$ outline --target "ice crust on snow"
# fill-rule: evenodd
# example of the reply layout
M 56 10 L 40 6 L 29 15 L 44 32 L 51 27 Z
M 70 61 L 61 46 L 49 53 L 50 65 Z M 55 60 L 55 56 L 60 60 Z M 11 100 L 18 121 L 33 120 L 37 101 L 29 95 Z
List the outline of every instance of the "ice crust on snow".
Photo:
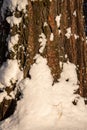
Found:
M 77 84 L 77 76 L 76 69 L 75 65 L 69 62 L 65 63 L 64 62 L 63 69 L 60 79 L 59 78 L 59 83 L 57 83 L 52 86 L 53 79 L 49 68 L 47 64 L 47 60 L 41 56 L 40 55 L 36 55 L 35 57 L 36 61 L 32 66 L 30 71 L 31 79 L 27 78 L 23 80 L 19 83 L 19 86 L 22 87 L 23 93 L 23 98 L 22 100 L 18 102 L 17 108 L 15 112 L 12 116 L 1 123 L 0 128 L 4 130 L 38 130 L 48 130 L 48 129 L 52 130 L 63 129 L 67 129 L 71 130 L 71 129 L 75 130 L 85 128 L 87 127 L 87 109 L 85 105 L 84 106 L 84 101 L 82 97 L 81 97 L 77 94 L 73 94 L 75 89 L 76 90 L 79 86 Z M 76 100 L 78 100 L 77 106 L 73 105 L 72 101 L 76 99 Z M 66 81 L 67 77 L 70 80 Z

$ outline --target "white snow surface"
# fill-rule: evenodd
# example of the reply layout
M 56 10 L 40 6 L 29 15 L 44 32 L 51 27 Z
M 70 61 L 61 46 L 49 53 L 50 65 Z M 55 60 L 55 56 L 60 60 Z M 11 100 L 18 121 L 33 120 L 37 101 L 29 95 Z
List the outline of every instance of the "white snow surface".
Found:
M 45 21 L 43 26 L 46 27 L 48 26 L 48 23 L 46 22 Z
M 6 18 L 7 22 L 11 25 L 12 28 L 14 24 L 15 26 L 16 24 L 18 27 L 21 22 L 22 18 L 20 17 L 21 18 L 17 18 L 14 16 L 10 16 Z
M 61 16 L 63 15 L 60 14 L 56 16 L 55 20 L 57 24 L 59 34 L 61 34 L 60 23 L 61 25 Z
M 40 48 L 39 51 L 41 53 L 43 53 L 44 50 L 46 45 L 47 40 L 45 34 L 43 33 L 42 32 L 39 36 L 39 40 L 38 40 L 40 44 Z
M 57 14 L 55 21 L 56 19 L 58 29 L 60 26 L 61 14 L 59 14 L 58 16 Z
M 52 32 L 50 36 L 50 41 L 53 41 L 54 39 L 54 34 Z
M 8 7 L 11 11 L 15 11 L 16 7 L 19 11 L 24 10 L 22 11 L 26 12 L 26 7 L 28 4 L 28 0 L 4 0 L 3 3 L 3 5 L 1 10 L 2 12 L 3 17 L 4 15 L 5 11 Z
M 18 44 L 19 36 L 18 34 L 15 35 L 10 37 L 9 35 L 7 39 L 8 43 L 8 49 L 10 52 L 10 50 L 14 51 L 13 46 L 14 48 L 14 45 Z
M 76 34 L 74 34 L 75 39 L 78 39 L 80 37 Z
M 67 38 L 68 40 L 70 38 L 72 34 L 71 31 L 71 27 L 70 27 L 66 29 L 67 33 L 65 35 Z
M 27 78 L 21 81 L 19 84 L 23 91 L 23 99 L 22 99 L 18 102 L 16 110 L 14 114 L 10 117 L 2 122 L 1 121 L 0 130 L 86 130 L 87 126 L 87 108 L 84 104 L 83 98 L 81 97 L 77 94 L 73 94 L 75 90 L 79 87 L 77 84 L 77 76 L 76 69 L 75 65 L 69 62 L 65 63 L 63 66 L 63 70 L 60 77 L 59 82 L 53 85 L 52 86 L 53 80 L 53 79 L 49 68 L 47 64 L 47 60 L 41 56 L 40 55 L 36 55 L 35 60 L 36 58 L 36 63 L 33 64 L 30 71 L 31 79 Z M 76 100 L 78 105 L 74 105 L 73 106 L 72 101 Z
M 9 59 L 5 62 L 4 62 L 0 69 L 0 83 L 1 83 L 5 86 L 11 86 L 11 81 L 14 82 L 17 80 L 19 81 L 23 78 L 23 74 L 21 70 L 20 72 L 19 66 L 17 60 L 9 60 Z

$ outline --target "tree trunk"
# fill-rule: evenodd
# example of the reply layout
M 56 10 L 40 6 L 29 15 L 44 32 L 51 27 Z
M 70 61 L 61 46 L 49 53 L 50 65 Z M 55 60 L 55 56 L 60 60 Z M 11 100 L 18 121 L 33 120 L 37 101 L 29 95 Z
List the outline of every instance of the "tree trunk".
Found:
M 58 79 L 60 75 L 60 69 L 59 62 L 62 61 L 62 62 L 66 61 L 66 54 L 70 62 L 74 63 L 77 67 L 78 78 L 79 80 L 78 82 L 80 86 L 79 88 L 79 92 L 81 96 L 86 96 L 86 81 L 87 83 L 86 74 L 86 70 L 87 72 L 86 66 L 87 62 L 86 55 L 86 42 L 84 28 L 83 9 L 83 0 L 73 0 L 75 1 L 66 0 L 60 1 L 62 0 L 56 1 L 52 1 L 52 2 L 43 0 L 45 1 L 38 1 L 30 2 L 29 0 L 29 13 L 32 18 L 29 17 L 31 20 L 32 25 L 30 24 L 32 28 L 28 30 L 31 30 L 31 33 L 29 34 L 33 35 L 28 37 L 32 37 L 33 41 L 28 43 L 34 43 L 30 46 L 33 46 L 33 48 L 37 48 L 37 50 L 36 52 L 31 49 L 31 53 L 29 54 L 33 55 L 31 54 L 35 52 L 34 57 L 36 53 L 40 52 L 39 51 L 40 45 L 39 47 L 38 39 L 40 34 L 43 33 L 46 35 L 47 41 L 46 47 L 44 51 L 43 56 L 45 56 L 47 58 L 49 67 L 51 68 L 52 76 L 53 74 L 54 81 L 58 81 Z M 60 17 L 60 26 L 57 28 L 56 20 L 56 16 Z M 50 37 L 52 33 L 54 38 L 51 42 Z M 44 23 L 47 22 L 47 26 L 44 27 Z M 70 36 L 67 36 L 68 31 L 70 31 L 68 35 Z M 31 60 L 32 58 L 32 56 L 30 56 Z M 37 31 L 37 35 L 36 33 Z
M 20 69 L 22 69 L 24 73 L 24 78 L 28 77 L 31 78 L 29 71 L 31 67 L 31 65 L 35 62 L 34 58 L 36 54 L 40 54 L 41 55 L 47 59 L 47 63 L 50 68 L 54 81 L 54 83 L 59 81 L 60 74 L 62 70 L 62 65 L 61 67 L 60 63 L 62 64 L 68 60 L 76 65 L 78 77 L 79 91 L 78 91 L 81 96 L 87 97 L 87 57 L 86 59 L 87 50 L 86 39 L 84 29 L 83 7 L 83 0 L 55 0 L 49 1 L 51 0 L 46 0 L 40 1 L 42 0 L 36 0 L 34 1 L 28 0 L 28 3 L 26 15 L 22 10 L 21 12 L 16 9 L 14 15 L 18 18 L 22 17 L 22 21 L 19 25 L 19 27 L 18 28 L 15 24 L 14 26 L 9 28 L 10 30 L 10 36 L 14 36 L 17 32 L 19 35 L 19 39 L 18 44 L 13 47 L 14 51 L 12 50 L 11 49 L 8 53 L 7 58 L 20 60 Z M 12 102 L 13 103 L 15 107 L 17 101 L 16 97 L 18 97 L 17 93 L 15 97 L 16 100 L 13 101 L 12 99 L 8 101 L 9 100 L 4 99 L 0 106 L 0 111 L 1 109 L 0 116 L 0 120 L 6 118 L 6 114 L 8 117 L 8 112 L 9 110 L 14 108 L 8 106 L 12 106 Z M 43 48 L 41 52 L 41 45 L 39 40 L 41 37 L 45 37 L 46 43 L 45 47 Z M 13 91 L 16 86 L 15 82 L 12 89 L 10 90 L 6 88 L 7 93 L 10 93 L 7 91 Z M 2 50 L 4 49 L 0 49 L 0 57 L 2 54 Z M 11 15 L 14 13 L 10 11 Z M 5 105 L 7 105 L 7 107 L 5 110 Z M 6 43 L 6 41 L 5 40 L 4 47 Z M 25 24 L 25 29 L 24 27 Z
M 60 73 L 59 60 L 59 49 L 58 51 L 59 46 L 57 42 L 58 40 L 58 32 L 57 25 L 55 23 L 55 18 L 57 14 L 55 6 L 56 6 L 56 2 L 49 3 L 51 2 L 47 1 L 37 1 L 33 2 L 29 1 L 29 30 L 28 43 L 28 47 L 27 52 L 29 55 L 26 60 L 24 72 L 26 78 L 26 74 L 28 73 L 30 67 L 33 62 L 33 59 L 35 55 L 39 53 L 45 57 L 47 58 L 49 67 L 51 68 L 51 71 L 54 78 L 54 81 L 57 81 L 59 77 Z M 46 47 L 42 53 L 39 52 L 40 46 L 40 44 L 38 40 L 41 33 L 44 33 L 47 39 L 47 42 Z M 50 41 L 50 37 L 52 33 L 54 36 L 52 37 L 54 37 L 53 41 Z M 47 26 L 44 26 L 44 23 L 47 23 Z

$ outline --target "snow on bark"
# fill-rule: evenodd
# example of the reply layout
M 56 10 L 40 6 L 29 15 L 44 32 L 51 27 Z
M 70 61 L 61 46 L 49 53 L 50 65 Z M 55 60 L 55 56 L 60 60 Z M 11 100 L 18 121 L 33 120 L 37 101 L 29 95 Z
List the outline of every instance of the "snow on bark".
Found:
M 14 51 L 14 48 L 13 47 L 17 44 L 18 44 L 19 39 L 19 35 L 17 33 L 15 36 L 11 36 L 11 38 L 9 35 L 7 39 L 8 43 L 8 50 L 10 51 Z
M 39 52 L 42 53 L 43 53 L 44 50 L 46 45 L 47 40 L 45 35 L 46 34 L 42 33 L 38 36 L 40 37 L 38 41 L 40 42 L 40 47 Z
M 56 19 L 58 29 L 60 27 L 61 15 L 60 13 L 58 16 L 57 14 L 55 21 Z
M 77 16 L 76 11 L 76 9 L 73 13 L 74 16 L 76 17 Z
M 14 25 L 20 26 L 18 25 L 20 24 L 22 19 L 21 18 L 17 18 L 14 16 L 8 16 L 10 17 L 6 17 L 8 18 L 6 19 L 8 23 L 9 23 L 12 28 L 13 26 Z
M 50 36 L 50 41 L 53 41 L 54 39 L 54 34 L 52 32 Z
M 20 11 L 24 10 L 22 11 L 25 12 L 26 12 L 26 7 L 28 4 L 28 0 L 4 0 L 3 3 L 2 10 L 1 8 L 3 18 L 5 13 L 6 13 L 6 9 L 9 8 L 11 12 L 15 11 L 16 8 Z
M 23 77 L 23 75 L 19 68 L 19 66 L 17 60 L 6 60 L 8 61 L 4 62 L 0 69 L 0 81 L 3 85 L 8 86 L 12 87 L 11 86 L 11 80 L 14 84 L 15 82 L 16 81 L 20 81 Z
M 70 27 L 66 29 L 67 33 L 65 35 L 67 38 L 68 40 L 70 38 L 72 34 L 71 31 L 71 27 Z

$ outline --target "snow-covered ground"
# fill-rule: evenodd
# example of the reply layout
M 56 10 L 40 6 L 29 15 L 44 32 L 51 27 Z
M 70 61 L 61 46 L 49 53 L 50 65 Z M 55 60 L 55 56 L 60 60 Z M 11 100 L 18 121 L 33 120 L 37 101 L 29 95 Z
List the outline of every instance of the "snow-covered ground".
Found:
M 0 126 L 0 130 L 86 130 L 87 128 L 87 107 L 84 103 L 84 101 L 82 97 L 81 97 L 77 94 L 73 94 L 78 87 L 77 82 L 77 78 L 76 69 L 75 65 L 69 62 L 63 64 L 63 71 L 61 74 L 61 78 L 60 78 L 58 83 L 57 83 L 52 86 L 53 78 L 52 78 L 50 70 L 47 64 L 47 60 L 39 55 L 38 55 L 34 58 L 36 58 L 36 63 L 32 65 L 30 72 L 30 74 L 32 78 L 30 79 L 27 78 L 21 81 L 19 84 L 20 87 L 23 92 L 23 98 L 19 101 L 18 102 L 16 110 L 14 114 L 7 119 L 1 122 Z M 73 105 L 72 101 L 77 101 L 77 105 Z

